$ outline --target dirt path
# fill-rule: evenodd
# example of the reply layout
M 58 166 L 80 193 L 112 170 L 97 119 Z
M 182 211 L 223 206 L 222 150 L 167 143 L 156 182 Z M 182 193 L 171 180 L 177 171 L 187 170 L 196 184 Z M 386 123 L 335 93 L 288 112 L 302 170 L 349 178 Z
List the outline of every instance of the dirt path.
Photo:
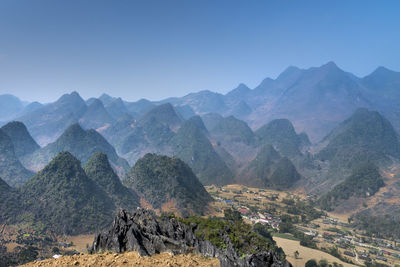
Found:
M 276 237 L 272 237 L 277 243 L 277 245 L 283 249 L 287 256 L 287 260 L 295 267 L 304 267 L 306 262 L 311 259 L 315 259 L 317 261 L 324 259 L 328 260 L 330 264 L 331 263 L 336 262 L 341 264 L 345 267 L 352 267 L 357 265 L 349 264 L 341 261 L 337 258 L 327 253 L 317 250 L 309 248 L 302 246 L 300 246 L 299 241 L 290 240 L 282 238 Z M 300 253 L 298 259 L 295 259 L 294 254 L 296 250 Z
M 151 257 L 141 257 L 135 252 L 126 252 L 128 253 L 117 254 L 113 253 L 107 254 L 85 255 L 63 256 L 57 259 L 50 259 L 42 261 L 35 261 L 22 266 L 27 267 L 36 267 L 41 266 L 45 267 L 56 266 L 58 267 L 63 266 L 83 266 L 87 267 L 98 266 L 109 266 L 113 267 L 120 266 L 138 266 L 149 267 L 153 266 L 172 267 L 219 267 L 220 265 L 218 259 L 214 258 L 207 258 L 197 254 L 177 255 L 174 256 L 168 253 L 163 253 L 155 255 Z

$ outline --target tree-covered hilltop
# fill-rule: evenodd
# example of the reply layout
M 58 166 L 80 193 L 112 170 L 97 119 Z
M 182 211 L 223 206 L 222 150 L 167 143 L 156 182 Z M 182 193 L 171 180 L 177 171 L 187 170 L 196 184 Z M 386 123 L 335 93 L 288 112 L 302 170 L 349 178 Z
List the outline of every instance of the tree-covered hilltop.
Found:
M 68 152 L 61 152 L 41 171 L 39 172 L 25 184 L 19 190 L 24 201 L 22 214 L 10 219 L 16 222 L 28 222 L 40 227 L 44 230 L 48 230 L 58 234 L 76 234 L 92 232 L 106 225 L 111 222 L 115 206 L 112 201 L 108 196 L 95 182 L 88 178 L 81 166 L 81 162 Z
M 16 157 L 20 157 L 32 153 L 40 148 L 40 147 L 35 141 L 29 133 L 25 125 L 21 122 L 16 121 L 12 121 L 1 127 L 1 130 L 10 137 L 13 143 Z
M 341 201 L 349 199 L 351 197 L 359 197 L 364 198 L 372 196 L 382 187 L 384 186 L 384 182 L 377 166 L 370 162 L 367 162 L 362 164 L 358 167 L 354 169 L 351 175 L 342 182 L 334 187 L 331 191 L 324 195 L 319 199 L 319 203 L 322 208 L 326 210 L 331 210 L 341 202 Z
M 177 133 L 172 139 L 170 143 L 172 148 L 173 154 L 177 156 L 190 166 L 202 184 L 207 185 L 214 184 L 223 185 L 231 183 L 233 180 L 233 174 L 226 164 L 216 152 L 209 140 L 204 133 L 204 128 L 199 128 L 197 119 L 189 119 L 183 123 Z
M 279 189 L 289 188 L 298 180 L 301 178 L 292 162 L 287 158 L 281 156 L 270 144 L 262 146 L 255 159 L 251 161 L 247 167 L 238 175 L 237 181 L 250 186 L 263 187 L 271 187 Z
M 202 214 L 207 206 L 212 199 L 192 171 L 188 165 L 178 158 L 158 155 L 149 153 L 142 158 L 138 160 L 127 175 L 124 184 L 136 191 L 148 203 L 155 209 L 164 210 L 172 209 L 177 211 L 183 215 L 192 214 Z
M 301 151 L 302 146 L 309 145 L 309 141 L 307 136 L 305 133 L 297 134 L 292 124 L 289 120 L 285 119 L 277 119 L 268 123 L 254 132 L 258 136 L 260 144 L 270 144 L 274 146 L 282 155 L 292 158 L 301 155 L 300 149 Z
M 317 158 L 330 161 L 332 171 L 339 169 L 345 169 L 350 170 L 357 166 L 360 162 L 369 161 L 379 165 L 390 162 L 390 157 L 400 158 L 400 146 L 399 137 L 389 121 L 376 111 L 370 111 L 364 108 L 359 108 L 353 115 L 338 126 L 328 135 L 323 140 L 329 144 L 317 154 Z
M 11 138 L 2 130 L 0 128 L 0 177 L 7 183 L 12 186 L 16 186 L 25 183 L 28 179 L 34 175 L 34 173 L 26 169 L 21 163 L 15 154 L 13 142 Z
M 35 169 L 40 169 L 48 163 L 59 153 L 63 151 L 69 151 L 83 163 L 86 163 L 95 152 L 101 152 L 105 153 L 119 176 L 123 176 L 129 168 L 128 162 L 118 156 L 113 146 L 108 143 L 105 138 L 93 129 L 87 130 L 82 129 L 80 125 L 76 123 L 67 128 L 67 130 L 54 142 L 28 156 L 23 159 L 24 164 L 30 168 Z
M 108 195 L 114 202 L 117 207 L 122 208 L 129 210 L 133 210 L 140 206 L 139 202 L 139 198 L 137 194 L 133 191 L 122 185 L 122 184 L 119 178 L 115 173 L 110 165 L 106 154 L 101 152 L 96 152 L 89 160 L 84 167 L 84 170 L 89 179 L 93 180 L 100 188 L 108 194 Z

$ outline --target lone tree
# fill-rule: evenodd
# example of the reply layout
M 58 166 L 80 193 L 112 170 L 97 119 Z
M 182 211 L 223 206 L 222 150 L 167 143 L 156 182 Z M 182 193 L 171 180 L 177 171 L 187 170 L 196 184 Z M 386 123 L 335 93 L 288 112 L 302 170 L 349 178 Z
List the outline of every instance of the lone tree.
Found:
M 318 267 L 318 265 L 316 261 L 317 260 L 312 259 L 310 260 L 308 260 L 305 265 L 305 267 Z
M 300 253 L 296 250 L 294 253 L 295 260 L 296 259 L 298 259 Z

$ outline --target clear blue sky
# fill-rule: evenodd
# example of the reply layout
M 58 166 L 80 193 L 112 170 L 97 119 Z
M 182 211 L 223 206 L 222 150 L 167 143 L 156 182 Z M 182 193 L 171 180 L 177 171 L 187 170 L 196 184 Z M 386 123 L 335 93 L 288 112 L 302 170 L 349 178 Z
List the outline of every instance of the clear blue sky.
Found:
M 400 71 L 400 1 L 363 1 L 359 0 L 329 1 L 279 1 L 192 0 L 178 1 L 174 0 L 144 1 L 56 0 L 42 1 L 0 0 L 0 94 L 11 93 L 25 100 L 53 101 L 64 93 L 76 90 L 84 97 L 98 96 L 103 92 L 129 100 L 144 98 L 156 100 L 172 96 L 181 96 L 191 92 L 205 89 L 225 93 L 242 82 L 253 88 L 265 77 L 275 77 L 289 65 L 305 68 L 321 65 L 333 59 L 338 66 L 359 76 L 363 76 L 371 72 L 379 65 Z

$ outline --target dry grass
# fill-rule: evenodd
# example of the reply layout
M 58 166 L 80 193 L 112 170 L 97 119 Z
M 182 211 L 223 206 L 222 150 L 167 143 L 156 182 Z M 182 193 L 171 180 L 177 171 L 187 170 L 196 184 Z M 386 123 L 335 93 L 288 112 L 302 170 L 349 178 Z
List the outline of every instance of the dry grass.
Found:
M 71 248 L 79 252 L 83 253 L 87 253 L 87 245 L 91 246 L 94 240 L 94 235 L 92 234 L 88 234 L 90 235 L 85 235 L 71 236 L 66 238 L 65 241 L 67 243 L 73 242 L 73 246 Z
M 322 259 L 326 259 L 330 263 L 336 262 L 341 264 L 345 267 L 357 266 L 343 262 L 329 254 L 321 251 L 309 248 L 302 246 L 300 246 L 299 241 L 290 240 L 277 237 L 274 237 L 274 239 L 277 243 L 278 246 L 282 248 L 287 256 L 287 260 L 295 267 L 304 267 L 306 262 L 311 259 L 314 259 L 318 261 Z M 300 253 L 298 259 L 294 258 L 294 253 L 296 250 Z
M 118 266 L 141 266 L 146 267 L 155 266 L 198 267 L 220 267 L 219 261 L 215 258 L 207 258 L 197 254 L 179 255 L 173 255 L 166 253 L 157 254 L 151 257 L 141 257 L 135 252 L 126 252 L 128 253 L 117 254 L 113 253 L 105 254 L 85 255 L 63 256 L 57 259 L 50 259 L 42 261 L 37 261 L 26 264 L 25 267 L 52 266 L 107 266 L 115 267 Z

